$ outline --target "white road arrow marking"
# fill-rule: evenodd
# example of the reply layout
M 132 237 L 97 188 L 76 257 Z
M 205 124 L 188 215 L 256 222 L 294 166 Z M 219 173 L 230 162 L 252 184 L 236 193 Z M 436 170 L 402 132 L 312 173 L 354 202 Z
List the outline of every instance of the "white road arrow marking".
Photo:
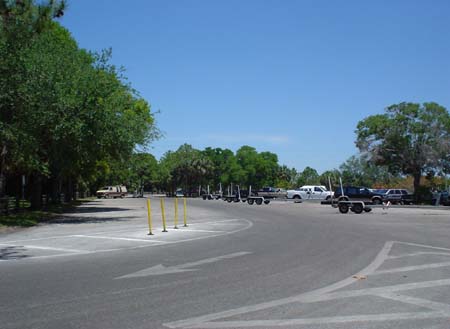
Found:
M 118 279 L 151 276 L 168 274 L 194 271 L 198 270 L 194 268 L 200 265 L 207 264 L 217 262 L 221 260 L 234 258 L 239 257 L 246 255 L 251 254 L 251 252 L 238 252 L 234 253 L 205 259 L 194 262 L 186 263 L 181 265 L 171 266 L 167 267 L 161 264 L 139 271 L 126 275 L 115 278 Z

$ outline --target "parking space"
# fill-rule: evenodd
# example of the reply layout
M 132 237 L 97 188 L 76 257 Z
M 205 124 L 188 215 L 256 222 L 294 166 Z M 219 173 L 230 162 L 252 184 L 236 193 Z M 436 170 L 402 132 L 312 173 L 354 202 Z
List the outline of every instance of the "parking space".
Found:
M 388 241 L 373 262 L 360 272 L 351 277 L 326 287 L 303 294 L 260 304 L 252 305 L 166 324 L 169 328 L 270 328 L 274 327 L 317 328 L 380 328 L 380 326 L 392 328 L 413 328 L 412 323 L 420 325 L 420 321 L 426 320 L 428 328 L 432 323 L 433 328 L 449 329 L 450 319 L 450 249 L 404 242 Z
M 178 229 L 174 229 L 174 210 L 170 207 L 173 200 L 168 200 L 166 207 L 167 228 L 168 232 L 162 232 L 161 211 L 156 206 L 152 211 L 154 235 L 148 235 L 149 229 L 147 222 L 147 211 L 144 199 L 130 199 L 121 200 L 98 200 L 79 207 L 74 213 L 66 214 L 49 224 L 6 235 L 0 236 L 0 261 L 23 260 L 32 260 L 79 255 L 158 246 L 202 239 L 235 233 L 248 228 L 253 224 L 249 221 L 239 218 L 211 217 L 206 213 L 196 212 L 195 216 L 187 215 L 188 227 L 183 226 L 183 213 L 180 211 Z M 156 198 L 154 204 L 160 201 Z

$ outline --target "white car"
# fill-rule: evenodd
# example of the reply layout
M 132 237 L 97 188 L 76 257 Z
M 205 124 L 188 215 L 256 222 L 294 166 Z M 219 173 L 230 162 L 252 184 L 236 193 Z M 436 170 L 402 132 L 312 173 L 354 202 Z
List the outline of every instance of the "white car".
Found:
M 327 200 L 331 198 L 333 194 L 333 192 L 328 191 L 325 186 L 312 186 L 306 185 L 296 189 L 287 191 L 287 198 L 290 199 L 303 199 L 308 200 L 306 199 L 323 200 Z

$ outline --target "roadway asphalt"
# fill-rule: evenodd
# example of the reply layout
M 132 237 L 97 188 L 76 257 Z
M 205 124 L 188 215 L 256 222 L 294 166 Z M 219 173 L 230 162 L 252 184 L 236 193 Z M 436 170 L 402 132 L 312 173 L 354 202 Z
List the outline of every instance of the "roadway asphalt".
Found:
M 166 199 L 167 233 L 163 233 L 158 199 L 152 199 L 153 235 L 148 235 L 145 199 L 127 199 L 99 200 L 87 204 L 49 224 L 0 235 L 0 327 L 5 329 L 50 328 L 106 328 L 110 329 L 165 328 L 405 328 L 450 328 L 450 211 L 429 209 L 378 209 L 366 214 L 340 214 L 337 209 L 315 203 L 295 203 L 276 202 L 262 206 L 188 199 L 188 227 L 183 227 L 183 206 L 179 205 L 179 230 L 173 230 L 174 220 L 173 199 Z

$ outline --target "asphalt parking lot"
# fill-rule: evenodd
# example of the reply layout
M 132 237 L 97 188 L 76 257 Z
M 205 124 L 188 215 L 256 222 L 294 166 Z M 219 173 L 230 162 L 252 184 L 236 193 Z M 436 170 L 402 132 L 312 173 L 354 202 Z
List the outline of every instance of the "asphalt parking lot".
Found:
M 183 208 L 179 207 L 179 229 L 174 229 L 174 199 L 166 199 L 167 233 L 163 233 L 158 198 L 152 199 L 153 236 L 148 235 L 147 214 L 145 199 L 94 200 L 50 224 L 0 235 L 0 272 L 2 276 L 0 317 L 3 321 L 2 328 L 277 328 L 450 328 L 450 212 L 445 208 L 376 208 L 370 213 L 341 215 L 337 209 L 314 202 L 296 204 L 289 202 L 274 202 L 267 205 L 253 205 L 188 199 L 187 227 L 183 227 Z

